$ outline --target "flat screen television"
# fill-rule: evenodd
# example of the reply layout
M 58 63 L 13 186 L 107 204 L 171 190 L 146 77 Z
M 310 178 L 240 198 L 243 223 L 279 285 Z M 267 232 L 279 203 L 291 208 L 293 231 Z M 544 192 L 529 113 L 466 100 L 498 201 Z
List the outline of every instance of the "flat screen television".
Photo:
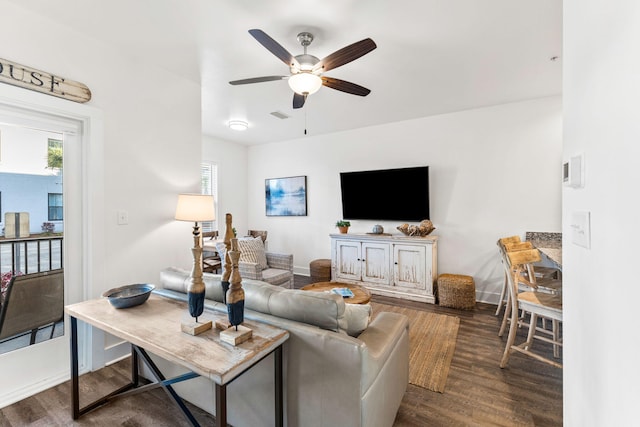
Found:
M 429 203 L 429 183 L 428 166 L 379 170 L 344 172 L 340 173 L 341 192 L 343 219 L 366 220 L 419 221 L 430 218 Z

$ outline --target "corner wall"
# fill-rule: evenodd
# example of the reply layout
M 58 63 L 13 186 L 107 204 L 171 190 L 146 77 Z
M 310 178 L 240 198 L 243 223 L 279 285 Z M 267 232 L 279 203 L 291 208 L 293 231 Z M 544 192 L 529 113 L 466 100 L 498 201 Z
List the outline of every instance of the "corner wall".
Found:
M 100 208 L 105 222 L 95 225 L 101 231 L 87 230 L 86 240 L 105 254 L 96 265 L 89 286 L 89 297 L 97 297 L 106 289 L 128 283 L 156 282 L 161 268 L 172 265 L 190 266 L 191 225 L 173 220 L 178 192 L 199 192 L 200 184 L 201 134 L 200 85 L 141 62 L 136 58 L 123 56 L 118 49 L 76 32 L 45 17 L 28 12 L 10 2 L 0 0 L 0 38 L 4 40 L 2 58 L 87 84 L 93 97 L 86 105 L 100 109 L 104 114 L 104 145 L 101 153 L 95 153 L 101 164 L 83 166 L 104 171 L 103 185 L 95 190 L 104 202 Z M 125 225 L 117 225 L 117 211 L 128 212 L 129 223 Z M 98 241 L 96 235 L 105 235 L 104 241 Z
M 0 38 L 3 42 L 1 58 L 87 84 L 93 94 L 86 106 L 99 120 L 92 121 L 84 132 L 95 136 L 72 163 L 87 176 L 85 200 L 74 200 L 88 220 L 86 227 L 68 220 L 64 227 L 68 237 L 73 229 L 85 245 L 80 256 L 67 252 L 65 259 L 65 277 L 82 278 L 65 282 L 66 295 L 79 295 L 83 298 L 97 298 L 107 289 L 129 283 L 156 283 L 162 268 L 173 265 L 188 267 L 191 263 L 191 225 L 173 220 L 178 193 L 200 191 L 201 133 L 200 84 L 179 77 L 159 68 L 142 63 L 136 58 L 123 56 L 118 49 L 76 32 L 45 17 L 26 11 L 12 2 L 0 0 Z M 34 393 L 64 380 L 56 371 L 68 372 L 68 362 L 54 366 L 53 359 L 46 357 L 46 347 L 38 345 L 23 349 L 31 355 L 23 358 L 18 351 L 2 355 L 0 377 L 5 378 L 4 372 L 9 371 L 20 380 L 3 382 L 3 395 L 14 398 L 26 389 Z M 3 84 L 1 92 L 19 93 L 15 98 L 29 106 L 38 97 L 38 105 L 47 106 L 47 111 L 64 117 L 68 109 L 60 104 L 78 106 L 72 102 Z M 81 369 L 100 367 L 105 361 L 105 350 L 118 345 L 116 340 L 95 333 L 92 345 L 93 365 L 84 365 Z M 47 360 L 40 378 L 32 380 L 34 368 L 28 360 Z M 117 213 L 120 209 L 128 213 L 128 225 L 117 225 Z
M 296 272 L 307 274 L 310 260 L 330 257 L 330 233 L 338 232 L 333 225 L 341 216 L 339 173 L 345 171 L 380 169 L 426 165 L 430 166 L 430 203 L 433 223 L 439 236 L 438 272 L 466 274 L 475 277 L 478 300 L 496 302 L 501 288 L 502 272 L 497 254 L 496 241 L 499 237 L 534 231 L 560 232 L 561 228 L 561 194 L 562 106 L 560 97 L 552 97 L 412 120 L 320 136 L 312 136 L 284 142 L 248 147 L 248 227 L 269 230 L 269 250 L 293 253 Z M 265 217 L 264 179 L 299 175 L 307 175 L 308 217 Z M 350 232 L 369 232 L 376 221 L 352 221 Z M 398 233 L 395 222 L 380 222 L 386 232 Z M 380 197 L 383 203 L 404 203 L 387 194 Z
M 638 366 L 638 304 L 640 293 L 637 277 L 638 255 L 637 233 L 638 219 L 638 185 L 640 181 L 640 126 L 638 103 L 640 96 L 640 51 L 637 44 L 640 39 L 640 5 L 635 0 L 616 0 L 605 3 L 595 0 L 564 0 L 563 90 L 565 103 L 564 120 L 564 159 L 583 153 L 585 175 L 584 188 L 563 190 L 563 242 L 564 380 L 564 424 L 568 426 L 629 426 L 638 424 L 637 406 L 640 399 L 640 370 Z M 590 212 L 591 248 L 585 248 L 571 243 L 573 212 Z

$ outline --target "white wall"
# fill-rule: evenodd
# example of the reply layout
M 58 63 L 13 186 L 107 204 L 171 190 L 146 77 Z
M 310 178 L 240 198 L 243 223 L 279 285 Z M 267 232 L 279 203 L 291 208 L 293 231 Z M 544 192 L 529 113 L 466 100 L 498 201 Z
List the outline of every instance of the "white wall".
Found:
M 98 297 L 105 289 L 129 283 L 157 282 L 160 270 L 168 265 L 189 266 L 191 262 L 191 225 L 173 220 L 178 192 L 199 192 L 200 184 L 201 138 L 200 85 L 139 62 L 135 58 L 123 57 L 119 51 L 42 17 L 27 13 L 13 3 L 0 0 L 0 39 L 5 41 L 2 46 L 2 58 L 84 83 L 92 90 L 92 99 L 87 105 L 102 112 L 100 143 L 83 148 L 91 154 L 84 157 L 90 162 L 82 166 L 92 183 L 84 183 L 92 189 L 82 213 L 96 220 L 86 229 L 79 229 L 87 246 L 85 264 L 89 269 L 80 276 L 84 280 L 65 283 L 65 287 L 86 289 L 84 297 Z M 128 211 L 129 225 L 117 225 L 116 215 L 118 210 Z M 66 257 L 66 268 L 79 268 L 80 260 Z M 30 369 L 30 367 L 4 363 L 4 369 Z M 33 98 L 34 92 L 23 90 L 25 97 Z M 3 393 L 15 384 L 3 384 Z M 38 93 L 39 97 L 53 98 Z
M 97 296 L 108 287 L 141 281 L 157 281 L 159 269 L 167 265 L 189 263 L 190 225 L 173 221 L 178 192 L 199 192 L 199 170 L 201 147 L 200 85 L 138 62 L 136 58 L 123 57 L 118 50 L 75 32 L 46 18 L 27 13 L 12 3 L 1 1 L 0 38 L 14 41 L 3 44 L 2 56 L 6 59 L 84 83 L 92 91 L 92 100 L 87 104 L 101 109 L 104 113 L 104 150 L 102 154 L 104 171 L 104 225 L 105 241 L 91 243 L 104 246 L 105 254 L 104 264 L 100 266 L 105 275 L 103 284 L 93 283 L 92 296 Z M 129 225 L 119 226 L 115 221 L 118 209 L 129 212 Z M 184 247 L 166 242 L 184 242 Z M 30 34 L 17 39 L 16 34 Z
M 17 42 L 4 44 L 2 55 L 6 59 L 85 83 L 93 93 L 89 104 L 104 111 L 104 149 L 102 166 L 104 170 L 104 223 L 95 226 L 104 228 L 105 241 L 92 243 L 104 246 L 105 258 L 99 267 L 105 276 L 101 283 L 94 283 L 91 296 L 95 297 L 109 287 L 141 281 L 156 282 L 160 268 L 172 264 L 189 265 L 190 225 L 173 221 L 178 192 L 199 192 L 201 150 L 200 85 L 139 62 L 137 58 L 123 57 L 118 50 L 70 30 L 45 18 L 26 13 L 12 3 L 1 1 L 0 38 Z M 127 210 L 130 224 L 118 226 L 116 220 L 117 210 Z M 16 39 L 15 34 L 31 35 Z M 171 245 L 165 242 L 185 243 Z
M 562 108 L 560 96 L 430 117 L 321 136 L 310 136 L 285 142 L 248 147 L 248 222 L 250 227 L 269 231 L 269 250 L 293 253 L 296 272 L 308 273 L 309 262 L 316 258 L 330 258 L 330 233 L 337 233 L 334 224 L 341 216 L 339 172 L 346 171 L 428 165 L 430 169 L 430 199 L 432 220 L 439 238 L 438 273 L 468 274 L 475 278 L 478 299 L 496 302 L 500 290 L 502 273 L 497 254 L 496 240 L 500 237 L 534 231 L 560 232 L 561 228 L 561 194 Z M 307 175 L 308 217 L 266 217 L 264 202 L 264 179 L 298 175 Z M 352 221 L 350 232 L 368 232 L 376 222 L 370 221 Z M 386 232 L 397 232 L 395 222 L 381 222 Z M 383 203 L 402 203 L 390 194 L 380 197 Z
M 640 291 L 637 281 L 638 249 L 636 234 L 638 219 L 638 185 L 640 181 L 640 125 L 638 103 L 640 96 L 640 51 L 637 44 L 640 39 L 640 6 L 636 0 L 615 0 L 607 3 L 595 0 L 564 0 L 564 145 L 563 154 L 565 159 L 583 152 L 585 161 L 585 186 L 581 189 L 565 189 L 563 193 L 563 278 L 565 351 L 564 356 L 564 424 L 568 426 L 610 426 L 637 425 L 637 407 L 640 400 L 640 370 L 638 366 L 638 325 L 637 314 Z M 591 212 L 591 248 L 587 249 L 571 243 L 571 214 L 577 211 Z
M 239 144 L 218 139 L 208 136 L 203 136 L 202 153 L 203 162 L 215 163 L 218 167 L 218 194 L 217 207 L 219 232 L 222 236 L 225 231 L 225 213 L 231 213 L 233 217 L 233 225 L 241 237 L 247 231 L 247 147 Z

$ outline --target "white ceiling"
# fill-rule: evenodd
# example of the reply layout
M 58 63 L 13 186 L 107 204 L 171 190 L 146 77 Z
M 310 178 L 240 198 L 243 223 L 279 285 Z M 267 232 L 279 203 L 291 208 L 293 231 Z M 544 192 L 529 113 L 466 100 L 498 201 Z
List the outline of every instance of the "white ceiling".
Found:
M 306 127 L 309 136 L 534 98 L 561 94 L 562 1 L 558 0 L 260 0 L 13 0 L 15 4 L 43 15 L 97 39 L 117 45 L 123 54 L 151 62 L 202 85 L 202 125 L 204 134 L 246 144 L 257 144 L 302 137 Z M 329 71 L 325 75 L 359 84 L 373 91 L 365 98 L 325 88 L 309 97 L 303 109 L 292 110 L 292 93 L 285 80 L 232 87 L 227 81 L 271 75 L 288 75 L 288 68 L 246 32 L 253 27 L 263 30 L 295 56 L 303 52 L 295 37 L 302 31 L 311 31 L 316 37 L 307 52 L 321 58 L 347 45 L 368 37 L 375 41 L 377 49 L 353 62 Z M 250 129 L 243 132 L 231 131 L 225 124 L 232 119 L 247 120 Z M 269 114 L 276 111 L 289 115 L 289 119 L 281 120 Z

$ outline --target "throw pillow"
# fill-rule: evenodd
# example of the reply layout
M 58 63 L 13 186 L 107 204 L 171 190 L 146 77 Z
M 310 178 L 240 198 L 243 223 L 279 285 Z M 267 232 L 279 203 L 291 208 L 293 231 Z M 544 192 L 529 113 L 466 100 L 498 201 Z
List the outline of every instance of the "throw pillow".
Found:
M 259 237 L 254 238 L 250 237 L 248 238 L 244 238 L 238 239 L 238 246 L 241 253 L 239 261 L 242 262 L 246 262 L 258 264 L 260 268 L 264 270 L 268 267 L 263 240 Z
M 371 318 L 372 312 L 372 307 L 368 304 L 345 304 L 345 316 L 347 320 L 347 334 L 353 337 L 357 337 L 367 328 Z

